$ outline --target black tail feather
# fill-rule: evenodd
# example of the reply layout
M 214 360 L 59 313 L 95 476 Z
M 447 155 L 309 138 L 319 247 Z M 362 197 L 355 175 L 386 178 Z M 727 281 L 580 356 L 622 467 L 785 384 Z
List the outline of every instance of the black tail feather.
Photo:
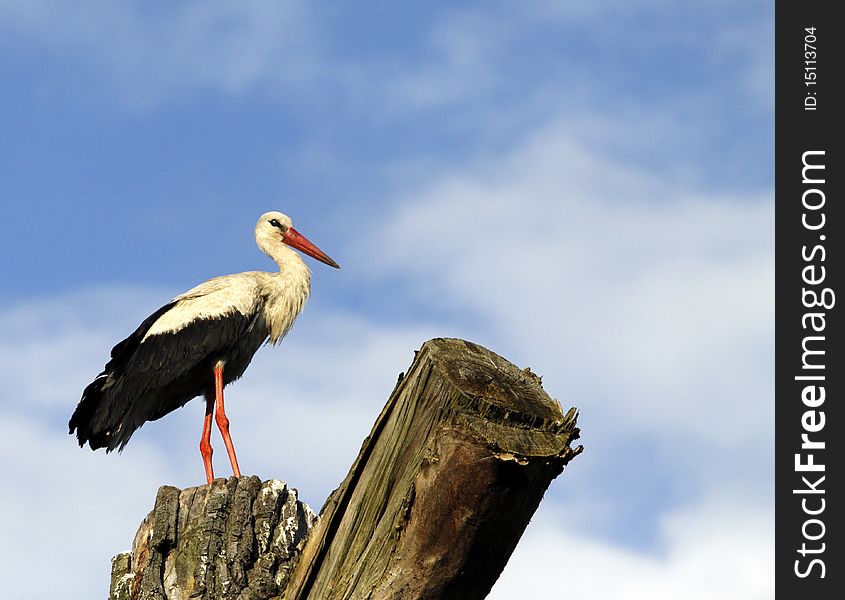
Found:
M 92 450 L 103 448 L 108 452 L 123 447 L 140 424 L 129 425 L 125 423 L 127 414 L 112 414 L 117 410 L 127 411 L 126 403 L 115 403 L 113 389 L 114 385 L 126 368 L 147 332 L 157 319 L 175 305 L 175 300 L 163 306 L 144 320 L 132 334 L 114 346 L 103 372 L 90 384 L 85 388 L 81 399 L 69 422 L 69 434 L 76 433 L 80 447 L 88 443 Z
M 115 448 L 109 446 L 109 438 L 108 431 L 97 426 L 103 422 L 102 411 L 104 407 L 103 401 L 104 391 L 109 378 L 103 373 L 85 388 L 81 400 L 69 421 L 69 433 L 73 434 L 75 430 L 80 447 L 88 443 L 92 450 L 105 448 L 109 451 Z

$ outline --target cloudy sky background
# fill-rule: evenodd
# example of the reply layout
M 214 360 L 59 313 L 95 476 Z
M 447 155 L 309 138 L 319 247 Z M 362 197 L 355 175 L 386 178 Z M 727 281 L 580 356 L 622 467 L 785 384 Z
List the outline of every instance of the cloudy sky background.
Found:
M 286 480 L 316 509 L 344 475 L 397 378 L 422 342 L 433 336 L 465 337 L 543 375 L 545 388 L 565 406 L 578 406 L 585 450 L 552 486 L 490 598 L 555 599 L 565 585 L 575 598 L 766 598 L 773 596 L 773 6 L 767 2 L 708 1 L 431 3 L 400 7 L 384 1 L 359 6 L 292 2 L 141 2 L 13 0 L 0 4 L 0 251 L 0 449 L 6 466 L 0 497 L 0 580 L 8 598 L 103 598 L 112 555 L 127 548 L 159 485 L 192 486 L 205 481 L 197 448 L 203 408 L 199 400 L 138 432 L 121 456 L 78 450 L 65 425 L 85 385 L 102 369 L 110 348 L 167 299 L 214 275 L 273 267 L 255 248 L 251 231 L 258 214 L 275 208 L 291 215 L 298 228 L 344 266 L 338 272 L 313 262 L 312 299 L 282 346 L 260 351 L 247 374 L 226 396 L 243 471 Z M 217 473 L 229 474 L 218 438 Z

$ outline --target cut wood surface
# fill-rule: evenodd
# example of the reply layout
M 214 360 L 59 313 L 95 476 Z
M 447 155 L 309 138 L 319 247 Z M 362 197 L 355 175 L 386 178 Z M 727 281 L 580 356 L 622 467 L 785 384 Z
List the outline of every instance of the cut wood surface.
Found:
M 408 372 L 398 383 L 344 481 L 327 500 L 316 528 L 311 532 L 284 595 L 286 600 L 382 599 L 484 599 L 501 572 L 550 483 L 582 448 L 571 448 L 570 443 L 578 437 L 575 408 L 564 414 L 559 403 L 545 394 L 539 377 L 527 369 L 521 370 L 493 352 L 464 340 L 438 338 L 424 343 Z

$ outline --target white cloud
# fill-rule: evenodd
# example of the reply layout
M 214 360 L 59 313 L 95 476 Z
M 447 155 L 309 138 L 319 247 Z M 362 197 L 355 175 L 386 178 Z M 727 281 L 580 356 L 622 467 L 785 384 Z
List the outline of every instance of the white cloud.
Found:
M 510 598 L 530 598 L 534 600 L 557 600 L 562 597 L 587 598 L 593 600 L 688 599 L 765 600 L 774 597 L 774 513 L 772 509 L 739 504 L 733 499 L 705 498 L 696 505 L 666 515 L 662 521 L 661 540 L 665 550 L 658 553 L 622 547 L 575 534 L 560 526 L 553 517 L 560 507 L 543 505 L 529 526 L 502 575 L 489 596 L 490 600 Z
M 233 94 L 243 93 L 265 80 L 296 88 L 320 69 L 303 8 L 297 1 L 277 2 L 265 0 L 237 3 L 220 0 L 141 9 L 135 4 L 98 0 L 70 5 L 49 0 L 6 2 L 0 16 L 0 28 L 22 35 L 53 51 L 69 56 L 76 55 L 96 69 L 103 68 L 131 107 L 142 109 L 166 99 L 179 98 L 196 90 L 211 89 Z
M 166 293 L 149 289 L 100 287 L 92 289 L 66 293 L 47 299 L 31 299 L 0 312 L 0 394 L 10 406 L 22 411 L 67 407 L 80 399 L 82 388 L 99 373 L 108 358 L 110 348 L 133 330 L 144 316 L 169 299 Z
M 572 395 L 585 411 L 595 410 L 625 427 L 665 435 L 670 431 L 720 445 L 759 442 L 771 427 L 771 387 L 768 383 L 773 326 L 772 204 L 763 198 L 713 197 L 598 156 L 561 126 L 552 122 L 503 159 L 494 159 L 464 173 L 443 176 L 413 196 L 402 199 L 372 244 L 393 250 L 387 256 L 364 247 L 374 278 L 389 274 L 404 279 L 409 297 L 461 307 L 489 323 L 489 335 L 515 349 L 514 360 L 528 362 L 545 376 L 548 389 Z
M 141 520 L 152 507 L 157 487 L 166 474 L 158 467 L 167 461 L 152 448 L 130 468 L 101 453 L 76 453 L 72 442 L 63 429 L 59 430 L 37 420 L 10 414 L 2 409 L 0 421 L 0 453 L 4 458 L 4 477 L 6 482 L 0 495 L 0 525 L 5 540 L 0 546 L 0 565 L 4 596 L 20 599 L 54 597 L 81 598 L 103 597 L 108 587 L 111 556 L 127 549 Z
M 492 15 L 480 12 L 465 11 L 451 14 L 439 20 L 429 33 L 424 52 L 426 59 L 418 64 L 397 64 L 385 82 L 383 93 L 393 111 L 407 113 L 466 101 L 471 98 L 485 97 L 493 89 L 502 84 L 500 71 L 509 46 L 516 34 L 510 25 Z
M 337 28 L 334 15 L 297 0 L 278 2 L 263 0 L 235 3 L 218 0 L 153 7 L 96 0 L 70 5 L 52 0 L 10 0 L 0 10 L 0 32 L 8 32 L 75 63 L 77 83 L 88 91 L 114 87 L 130 109 L 145 109 L 207 91 L 235 96 L 255 91 L 321 103 L 328 97 L 343 99 L 341 108 L 384 119 L 413 118 L 431 109 L 460 108 L 460 117 L 439 118 L 437 126 L 451 132 L 473 130 L 475 136 L 488 136 L 490 130 L 511 132 L 567 107 L 570 114 L 585 115 L 599 98 L 615 98 L 619 83 L 634 72 L 622 58 L 628 55 L 657 56 L 667 44 L 698 55 L 702 64 L 712 64 L 727 80 L 732 93 L 769 111 L 772 82 L 770 42 L 772 21 L 759 11 L 738 15 L 732 27 L 710 15 L 723 15 L 729 7 L 704 3 L 683 9 L 663 1 L 621 5 L 602 2 L 553 3 L 521 3 L 496 11 L 461 8 L 440 11 L 425 30 L 377 57 L 357 53 Z M 658 96 L 648 92 L 633 93 L 625 106 L 640 113 L 640 120 L 657 111 L 677 126 L 687 128 L 691 109 L 698 129 L 703 114 L 711 115 L 736 99 L 701 87 L 677 86 Z M 558 48 L 551 33 L 559 29 L 563 41 L 570 31 L 590 31 L 596 48 Z M 92 75 L 98 85 L 90 87 L 84 74 Z M 695 136 L 686 136 L 687 143 L 696 143 Z M 585 51 L 596 52 L 595 63 Z

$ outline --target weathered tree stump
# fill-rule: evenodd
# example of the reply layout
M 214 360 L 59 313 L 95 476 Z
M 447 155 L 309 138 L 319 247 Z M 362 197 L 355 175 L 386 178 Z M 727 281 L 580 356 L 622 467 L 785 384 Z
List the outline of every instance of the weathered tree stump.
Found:
M 256 476 L 238 478 L 216 479 L 212 484 L 180 490 L 168 485 L 159 489 L 153 511 L 144 519 L 135 537 L 132 552 L 117 555 L 112 562 L 110 600 L 166 600 L 196 598 L 252 600 L 265 599 L 279 593 L 286 584 L 297 546 L 317 520 L 309 507 L 297 499 L 297 491 L 287 487 L 284 482 L 272 480 L 262 483 Z
M 286 600 L 383 599 L 482 599 L 489 593 L 550 483 L 582 448 L 571 449 L 570 443 L 578 437 L 575 408 L 563 414 L 560 405 L 542 390 L 540 378 L 528 369 L 522 370 L 492 352 L 469 342 L 453 339 L 434 339 L 423 344 L 405 378 L 401 378 L 341 486 L 328 498 L 317 525 L 309 536 L 284 595 Z
M 521 370 L 494 353 L 468 341 L 438 338 L 424 343 L 405 377 L 401 377 L 341 486 L 330 495 L 315 526 L 313 514 L 280 481 L 261 484 L 256 477 L 215 481 L 212 485 L 183 490 L 161 487 L 154 510 L 141 525 L 131 555 L 121 554 L 114 558 L 110 600 L 217 598 L 293 600 L 484 599 L 504 567 L 549 484 L 582 449 L 569 446 L 579 436 L 574 408 L 564 414 L 559 403 L 545 394 L 539 377 L 527 369 Z

